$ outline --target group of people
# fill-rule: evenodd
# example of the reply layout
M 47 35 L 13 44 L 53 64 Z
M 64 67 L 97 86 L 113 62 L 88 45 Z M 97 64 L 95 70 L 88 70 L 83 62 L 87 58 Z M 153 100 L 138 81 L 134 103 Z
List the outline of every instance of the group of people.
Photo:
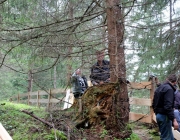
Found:
M 157 122 L 161 135 L 160 134 L 161 140 L 174 140 L 174 137 L 172 131 L 172 126 L 173 126 L 175 130 L 179 130 L 180 132 L 180 93 L 176 85 L 177 83 L 177 76 L 174 74 L 172 74 L 167 77 L 166 81 L 162 84 L 158 83 L 154 95 L 152 106 L 155 113 Z M 97 57 L 97 62 L 91 67 L 91 71 L 90 78 L 92 84 L 95 85 L 106 83 L 110 82 L 110 72 L 109 61 L 105 60 L 104 59 L 104 51 L 99 51 L 95 53 Z M 73 73 L 72 77 L 72 90 L 75 98 L 80 98 L 88 87 L 87 81 L 86 77 L 81 75 L 81 71 L 82 70 L 78 69 Z
M 102 51 L 98 51 L 96 52 L 97 62 L 91 67 L 91 71 L 90 78 L 92 84 L 95 85 L 106 83 L 108 83 L 110 80 L 110 74 L 109 61 L 105 60 L 104 59 L 105 55 L 103 49 Z M 81 71 L 81 69 L 77 69 L 73 74 L 71 78 L 72 87 L 72 91 L 74 95 L 75 98 L 80 98 L 88 87 L 87 80 L 85 77 L 86 76 L 82 76 Z
M 174 138 L 172 130 L 172 126 L 175 128 L 173 129 L 180 131 L 180 93 L 176 84 L 177 84 L 177 76 L 174 74 L 170 74 L 172 75 L 169 75 L 164 83 L 158 85 L 155 91 L 152 106 L 154 111 L 156 115 L 156 120 L 161 134 L 160 136 L 161 140 L 174 140 Z

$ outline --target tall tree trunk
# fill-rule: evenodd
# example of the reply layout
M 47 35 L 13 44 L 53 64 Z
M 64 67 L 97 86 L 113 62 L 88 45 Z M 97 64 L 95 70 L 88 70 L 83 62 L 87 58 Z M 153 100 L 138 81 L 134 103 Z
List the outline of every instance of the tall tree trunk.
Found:
M 33 81 L 33 77 L 32 70 L 29 70 L 28 75 L 28 92 L 31 92 L 32 90 Z
M 57 80 L 57 76 L 56 65 L 54 67 L 54 77 L 53 84 L 54 88 L 58 87 L 56 85 Z
M 71 82 L 70 81 L 71 74 L 72 70 L 72 67 L 70 63 L 72 58 L 71 58 L 70 54 L 72 53 L 72 47 L 71 45 L 68 49 L 68 54 L 69 54 L 68 58 L 67 71 L 67 83 Z M 73 5 L 72 0 L 70 0 L 68 5 L 69 9 L 69 18 L 72 19 L 73 17 Z M 73 42 L 72 37 L 70 32 L 69 34 L 69 44 L 72 44 Z
M 169 23 L 170 29 L 170 34 L 172 31 L 172 0 L 169 0 L 170 3 L 169 8 L 170 8 L 169 10 L 170 14 L 169 12 L 170 15 L 169 16 L 170 20 L 169 18 L 170 22 L 170 25 Z M 171 48 L 172 46 L 171 47 L 172 44 L 172 40 L 173 38 L 171 34 L 170 40 L 170 44 L 169 44 Z
M 113 113 L 115 121 L 115 125 L 119 126 L 119 122 L 121 122 L 121 128 L 119 129 L 124 129 L 123 127 L 129 120 L 129 108 L 128 95 L 126 81 L 126 74 L 125 57 L 123 44 L 124 26 L 123 11 L 120 6 L 120 0 L 106 0 L 107 6 L 107 16 L 108 36 L 108 41 L 109 43 L 108 48 L 110 60 L 110 66 L 111 72 L 110 76 L 111 82 L 115 82 L 119 81 L 119 92 L 116 94 L 115 99 L 113 105 L 114 105 L 113 109 Z
M 164 47 L 162 44 L 164 43 L 162 42 L 163 38 L 162 40 L 163 33 L 162 26 L 160 29 L 160 39 L 159 37 L 160 42 L 159 40 L 160 44 L 161 48 L 160 47 L 161 51 L 162 53 L 164 49 Z M 163 57 L 161 54 L 160 59 L 160 66 L 161 72 L 160 70 L 160 75 L 163 75 L 163 70 L 162 72 L 163 66 L 164 59 L 163 61 Z M 162 14 L 160 14 L 160 19 L 162 22 Z M 159 80 L 160 80 L 160 79 L 159 78 Z

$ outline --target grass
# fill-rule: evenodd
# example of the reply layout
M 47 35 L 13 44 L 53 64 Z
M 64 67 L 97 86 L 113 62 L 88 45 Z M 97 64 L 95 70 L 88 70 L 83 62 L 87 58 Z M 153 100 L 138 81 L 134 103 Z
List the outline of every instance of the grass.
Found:
M 4 101 L 5 102 L 0 101 L 0 121 L 4 127 L 10 135 L 11 136 L 13 140 L 54 140 L 55 138 L 54 132 L 42 123 L 41 122 L 36 120 L 30 116 L 20 111 L 23 110 L 27 110 L 32 112 L 37 116 L 41 118 L 44 118 L 47 114 L 43 108 L 32 107 L 27 105 L 22 104 L 18 104 Z M 61 137 L 62 136 L 64 140 L 66 139 L 61 132 L 58 136 L 59 137 Z

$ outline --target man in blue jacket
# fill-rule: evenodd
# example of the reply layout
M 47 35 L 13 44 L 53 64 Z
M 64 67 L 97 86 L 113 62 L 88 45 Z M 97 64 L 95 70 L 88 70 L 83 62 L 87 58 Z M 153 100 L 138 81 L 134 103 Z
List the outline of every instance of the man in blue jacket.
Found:
M 174 93 L 176 90 L 174 86 L 176 84 L 177 78 L 175 74 L 173 74 L 168 76 L 166 82 L 160 85 L 155 91 L 154 98 L 153 97 L 153 102 L 152 106 L 154 111 L 156 115 L 156 118 L 159 129 L 161 134 L 160 138 L 162 139 L 160 140 L 174 140 L 174 137 L 172 131 L 172 124 L 173 122 L 174 129 L 177 130 L 178 128 L 178 124 L 174 115 L 174 101 L 175 95 Z

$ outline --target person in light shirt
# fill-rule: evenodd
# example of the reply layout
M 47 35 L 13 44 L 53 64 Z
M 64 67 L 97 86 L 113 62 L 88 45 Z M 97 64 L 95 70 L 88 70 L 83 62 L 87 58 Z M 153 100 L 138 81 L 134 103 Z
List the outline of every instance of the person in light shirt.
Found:
M 81 69 L 77 69 L 73 74 L 71 77 L 72 88 L 72 92 L 73 92 L 75 98 L 78 98 L 82 96 L 87 88 L 88 88 L 87 80 L 86 77 L 81 75 Z

